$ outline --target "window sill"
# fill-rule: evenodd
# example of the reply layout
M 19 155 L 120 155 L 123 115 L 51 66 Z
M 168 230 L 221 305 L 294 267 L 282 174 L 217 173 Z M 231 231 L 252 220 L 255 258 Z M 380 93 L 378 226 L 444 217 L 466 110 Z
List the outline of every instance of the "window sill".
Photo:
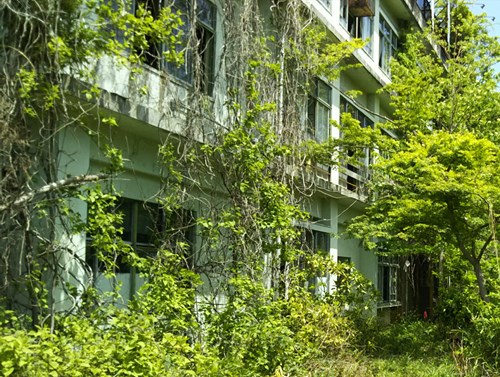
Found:
M 325 10 L 330 14 L 332 14 L 331 7 L 331 5 L 328 1 L 328 4 L 325 4 L 325 2 L 321 0 L 318 1 L 323 8 Z
M 394 302 L 381 302 L 377 303 L 377 309 L 381 309 L 394 307 L 398 307 L 402 305 L 401 302 L 397 301 L 392 301 Z

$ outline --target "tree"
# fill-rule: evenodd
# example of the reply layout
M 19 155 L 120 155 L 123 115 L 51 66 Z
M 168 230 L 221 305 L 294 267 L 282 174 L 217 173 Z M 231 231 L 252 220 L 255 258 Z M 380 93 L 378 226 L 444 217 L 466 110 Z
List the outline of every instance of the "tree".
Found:
M 495 39 L 487 35 L 484 16 L 475 17 L 461 0 L 452 5 L 451 30 L 449 44 L 447 35 L 427 29 L 424 33 L 409 34 L 404 49 L 392 65 L 392 82 L 386 89 L 391 95 L 395 118 L 393 124 L 384 124 L 383 127 L 392 128 L 397 136 L 392 149 L 385 149 L 374 168 L 375 172 L 372 201 L 364 215 L 354 220 L 348 229 L 352 234 L 363 239 L 368 248 L 379 248 L 387 252 L 414 254 L 424 253 L 436 257 L 444 251 L 449 257 L 458 252 L 474 273 L 481 300 L 488 300 L 488 283 L 483 273 L 482 262 L 485 258 L 497 258 L 496 251 L 500 193 L 498 189 L 498 113 L 500 109 L 499 94 L 497 90 L 498 78 L 493 67 L 498 60 L 499 45 Z M 444 58 L 428 53 L 437 46 L 443 50 Z M 438 25 L 446 20 L 436 20 Z
M 419 133 L 407 140 L 405 150 L 394 153 L 390 158 L 378 164 L 377 169 L 383 181 L 376 186 L 377 198 L 367 209 L 367 213 L 351 224 L 350 229 L 354 234 L 362 237 L 370 248 L 379 247 L 383 249 L 408 254 L 424 253 L 437 256 L 443 249 L 450 253 L 459 252 L 472 268 L 476 277 L 480 295 L 483 300 L 487 300 L 487 287 L 481 266 L 481 259 L 492 256 L 491 245 L 496 242 L 495 235 L 500 208 L 500 199 L 499 148 L 493 143 L 484 139 L 479 139 L 471 133 L 457 133 L 451 134 L 445 131 L 438 131 L 428 135 Z

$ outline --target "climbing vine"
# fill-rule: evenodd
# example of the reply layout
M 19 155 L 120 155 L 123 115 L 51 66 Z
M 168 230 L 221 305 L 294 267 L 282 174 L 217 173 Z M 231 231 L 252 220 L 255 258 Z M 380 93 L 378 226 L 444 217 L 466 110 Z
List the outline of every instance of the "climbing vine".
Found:
M 0 6 L 1 20 L 10 33 L 1 33 L 1 134 L 2 177 L 0 182 L 2 251 L 3 330 L 0 345 L 1 371 L 6 375 L 52 375 L 68 367 L 72 374 L 159 376 L 190 375 L 278 375 L 287 369 L 298 375 L 305 373 L 311 358 L 333 356 L 347 349 L 355 334 L 350 325 L 353 316 L 369 310 L 365 300 L 371 295 L 370 285 L 352 270 L 316 253 L 303 241 L 303 230 L 310 217 L 304 209 L 315 192 L 317 163 L 338 164 L 341 142 L 330 138 L 320 141 L 306 136 L 306 100 L 317 77 L 332 82 L 349 64 L 344 61 L 363 41 L 337 43 L 301 1 L 272 2 L 266 10 L 256 0 L 217 3 L 217 25 L 202 29 L 197 21 L 197 1 L 185 8 L 176 2 L 157 10 L 152 2 L 105 1 L 77 0 L 4 1 Z M 130 163 L 115 143 L 126 115 L 140 122 L 153 122 L 153 110 L 160 112 L 158 127 L 178 131 L 161 133 L 162 144 L 156 141 L 159 190 L 150 201 L 157 203 L 156 213 L 166 227 L 154 230 L 154 253 L 146 252 L 123 240 L 125 214 L 117 210 L 120 192 L 114 187 Z M 123 263 L 145 284 L 127 301 L 120 297 L 119 268 Z M 83 143 L 87 139 L 95 148 L 97 156 L 83 156 L 98 161 L 99 171 L 77 168 L 78 149 L 67 151 L 66 143 Z M 346 289 L 315 296 L 322 288 L 308 282 L 316 276 L 343 276 Z M 109 91 L 104 71 L 118 80 L 126 72 L 127 99 Z M 213 59 L 213 72 L 208 72 L 205 50 L 220 34 L 224 44 Z M 103 295 L 94 287 L 103 277 L 112 282 L 112 292 Z M 184 82 L 171 72 L 189 66 Z M 186 235 L 194 227 L 199 230 L 195 241 L 187 239 Z M 100 272 L 90 265 L 89 256 L 104 266 Z M 145 111 L 144 102 L 159 107 Z M 150 83 L 153 74 L 159 84 Z

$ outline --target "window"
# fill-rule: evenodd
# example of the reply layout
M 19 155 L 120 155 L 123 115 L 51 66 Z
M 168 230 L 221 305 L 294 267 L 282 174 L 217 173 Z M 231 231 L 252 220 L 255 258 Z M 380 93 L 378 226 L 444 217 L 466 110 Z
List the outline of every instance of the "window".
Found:
M 346 29 L 347 27 L 349 14 L 348 9 L 348 0 L 340 0 L 340 22 Z
M 160 69 L 160 66 L 162 54 L 162 50 L 163 46 L 158 43 L 154 43 L 151 38 L 148 37 L 148 50 L 140 50 L 137 52 L 143 55 L 145 63 L 155 68 Z M 160 11 L 162 4 L 162 0 L 135 0 L 135 13 L 137 17 L 138 11 L 142 6 L 145 11 L 150 13 L 155 20 L 159 17 Z
M 215 49 L 215 27 L 216 13 L 215 6 L 206 0 L 197 0 L 198 7 L 197 12 L 196 36 L 197 46 L 196 50 L 199 61 L 198 63 L 199 67 L 196 82 L 197 87 L 204 93 L 211 95 L 213 90 L 214 81 Z
M 338 256 L 338 263 L 349 264 L 351 263 L 351 258 L 349 257 Z
M 340 272 L 337 276 L 336 283 L 335 281 L 336 290 L 341 293 L 346 294 L 348 293 L 349 285 L 348 281 L 346 281 L 346 278 L 348 278 L 349 273 L 352 273 L 351 258 L 349 257 L 338 256 L 337 261 L 337 262 L 348 266 Z
M 319 253 L 328 254 L 330 250 L 330 237 L 329 233 L 324 232 L 316 230 L 306 229 L 304 237 L 304 245 L 307 249 L 314 253 Z
M 359 1 L 360 4 L 353 0 L 340 0 L 340 23 L 350 34 L 354 38 L 358 38 L 364 40 L 369 40 L 363 49 L 370 55 L 372 52 L 372 42 L 371 40 L 373 32 L 373 11 L 369 8 L 373 6 L 369 4 L 361 4 L 364 1 Z M 362 5 L 363 9 L 356 6 L 358 5 Z
M 193 269 L 195 267 L 194 250 L 196 235 L 195 221 L 196 217 L 194 211 L 182 209 L 167 217 L 160 205 L 123 198 L 116 207 L 114 211 L 123 213 L 123 231 L 121 237 L 126 244 L 131 245 L 137 254 L 143 257 L 154 257 L 160 247 L 179 254 L 182 256 L 184 267 Z M 91 240 L 87 239 L 86 259 L 95 276 L 104 269 L 97 259 L 94 251 L 91 247 Z M 128 273 L 132 272 L 129 264 L 118 255 L 116 257 L 117 273 Z
M 197 255 L 195 254 L 196 232 L 196 214 L 194 211 L 185 209 L 180 209 L 168 216 L 165 221 L 165 228 L 162 233 L 163 244 L 160 246 L 181 256 L 183 267 L 194 271 L 198 267 Z
M 398 304 L 398 298 L 397 289 L 399 266 L 396 259 L 391 257 L 379 256 L 378 271 L 378 290 L 381 296 L 381 304 Z
M 340 101 L 340 113 L 350 113 L 354 119 L 356 119 L 360 122 L 360 126 L 364 128 L 369 127 L 374 127 L 374 122 L 363 112 L 346 99 L 345 97 L 341 96 Z
M 320 4 L 321 2 L 323 6 L 329 11 L 330 11 L 330 9 L 331 1 L 329 0 L 319 0 Z
M 138 254 L 142 256 L 153 256 L 156 249 L 155 244 L 155 239 L 163 221 L 163 215 L 158 205 L 149 203 L 145 203 L 129 199 L 121 199 L 114 211 L 123 213 L 123 230 L 121 238 L 126 244 L 131 245 Z M 103 270 L 103 266 L 100 265 L 94 251 L 91 247 L 91 240 L 87 239 L 87 247 L 86 258 L 95 276 Z M 116 255 L 116 273 L 127 273 L 131 272 L 130 265 L 126 263 L 120 255 Z
M 331 99 L 331 87 L 321 80 L 317 78 L 313 83 L 311 93 L 308 98 L 307 121 L 307 130 L 308 134 L 319 142 L 324 142 L 328 140 L 330 132 L 330 121 Z
M 314 253 L 312 254 L 320 253 L 326 255 L 328 255 L 330 251 L 330 235 L 329 233 L 311 229 L 304 229 L 302 243 L 302 248 L 305 252 Z M 322 276 L 309 276 L 305 285 L 312 293 L 320 293 L 320 285 L 322 280 Z M 301 268 L 306 268 L 301 260 Z
M 331 101 L 331 94 L 332 90 L 330 86 L 320 79 L 316 79 L 311 84 L 311 93 L 308 97 L 307 110 L 307 137 L 315 140 L 320 143 L 327 141 L 330 135 Z M 327 165 L 318 163 L 313 166 L 314 172 L 314 178 L 312 179 L 321 178 L 320 182 L 329 181 L 331 168 Z
M 424 17 L 427 20 L 431 19 L 432 14 L 433 10 L 430 9 L 433 7 L 433 6 L 430 0 L 417 0 L 417 4 L 420 9 L 421 10 Z M 431 0 L 433 1 L 435 0 Z
M 394 30 L 390 26 L 384 18 L 380 15 L 380 23 L 379 28 L 380 42 L 379 61 L 379 65 L 382 70 L 388 74 L 390 74 L 390 61 L 393 56 L 394 58 L 398 45 L 398 38 Z
M 371 17 L 355 17 L 349 16 L 348 21 L 348 30 L 352 37 L 364 40 L 368 40 L 366 44 L 363 48 L 367 53 L 371 55 L 372 51 L 372 43 L 371 39 L 373 31 L 373 23 Z
M 165 49 L 165 45 L 158 43 L 150 43 L 149 49 L 143 52 L 146 63 L 155 68 L 165 70 L 178 79 L 192 85 L 197 89 L 208 95 L 212 95 L 215 75 L 215 46 L 216 6 L 208 0 L 194 0 L 190 1 L 174 0 L 136 0 L 136 12 L 139 4 L 149 11 L 153 17 L 157 18 L 162 7 L 171 6 L 173 11 L 179 11 L 182 15 L 182 43 L 178 47 L 178 52 L 184 51 L 184 64 L 178 66 L 173 63 L 164 61 L 162 54 Z

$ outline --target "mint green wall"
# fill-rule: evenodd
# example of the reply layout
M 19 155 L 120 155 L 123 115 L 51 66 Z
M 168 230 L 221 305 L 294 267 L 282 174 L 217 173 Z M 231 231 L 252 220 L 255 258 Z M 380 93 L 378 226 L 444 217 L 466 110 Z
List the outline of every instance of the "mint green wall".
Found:
M 62 179 L 68 176 L 87 174 L 89 171 L 89 138 L 87 133 L 79 127 L 67 127 L 61 132 L 59 142 L 61 149 L 58 179 Z M 61 250 L 57 255 L 59 267 L 63 270 L 62 275 L 62 280 L 74 286 L 78 291 L 82 291 L 88 280 L 84 269 L 78 259 L 85 260 L 85 234 L 81 233 L 75 234 L 68 236 L 64 228 L 61 232 L 60 240 Z M 69 300 L 69 299 L 60 283 L 49 281 L 49 290 L 51 299 L 55 302 L 57 310 L 67 310 L 79 303 Z M 87 214 L 86 205 L 83 201 L 77 199 L 70 199 L 68 202 L 69 207 L 78 214 L 84 222 Z M 65 227 L 65 224 L 58 223 L 58 227 Z
M 349 257 L 359 271 L 366 277 L 373 282 L 375 286 L 377 285 L 378 263 L 378 257 L 372 252 L 366 251 L 362 246 L 359 240 L 350 238 L 346 234 L 342 235 L 345 231 L 345 224 L 354 217 L 361 214 L 361 211 L 350 209 L 348 207 L 340 205 L 339 210 L 340 215 L 339 218 L 339 234 L 341 235 L 338 241 L 338 256 Z

